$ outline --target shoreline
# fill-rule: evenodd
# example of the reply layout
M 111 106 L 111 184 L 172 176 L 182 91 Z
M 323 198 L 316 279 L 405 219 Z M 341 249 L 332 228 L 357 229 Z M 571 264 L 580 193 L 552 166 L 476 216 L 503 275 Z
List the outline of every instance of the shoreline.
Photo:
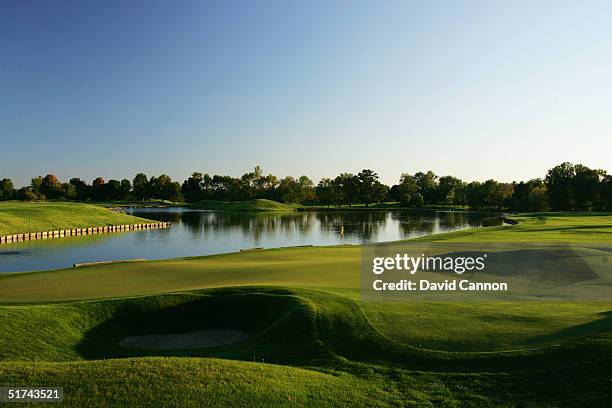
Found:
M 224 256 L 232 256 L 254 252 L 262 252 L 292 249 L 307 249 L 360 248 L 373 243 L 365 243 L 357 244 L 347 243 L 345 244 L 323 245 L 300 245 L 290 246 L 243 248 L 237 251 L 203 255 L 196 255 L 170 258 L 158 259 L 145 259 L 131 260 L 135 263 L 149 263 L 196 259 Z M 468 231 L 474 231 L 484 228 L 481 226 L 455 231 L 449 231 L 401 240 L 376 242 L 375 244 L 390 244 L 427 239 L 432 239 L 443 235 L 463 232 Z M 9 275 L 18 274 L 43 273 L 64 270 L 68 268 L 59 268 L 55 269 L 26 270 L 22 271 L 0 272 L 0 277 Z M 108 264 L 123 262 L 120 260 L 109 260 L 96 263 L 100 264 Z M 169 227 L 171 223 L 167 222 L 168 226 L 163 228 Z M 89 264 L 84 267 L 89 267 Z
M 0 236 L 0 245 L 9 243 L 29 241 L 34 240 L 59 238 L 71 236 L 92 235 L 102 233 L 108 233 L 135 230 L 148 229 L 169 228 L 171 224 L 170 222 L 152 222 L 147 223 L 116 225 L 97 227 L 75 228 L 71 229 L 48 231 L 24 233 Z

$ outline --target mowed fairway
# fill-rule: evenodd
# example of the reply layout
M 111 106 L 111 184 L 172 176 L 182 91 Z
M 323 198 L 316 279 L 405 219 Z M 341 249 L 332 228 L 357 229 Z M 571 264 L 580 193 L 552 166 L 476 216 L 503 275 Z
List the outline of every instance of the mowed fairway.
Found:
M 28 202 L 6 201 L 0 203 L 0 235 L 6 235 L 67 229 L 131 224 L 151 222 L 141 218 L 119 213 L 94 205 L 64 202 Z
M 307 286 L 359 289 L 359 278 L 360 247 L 321 247 L 317 248 L 288 248 L 172 260 L 122 263 L 45 272 L 21 273 L 0 275 L 0 302 L 36 302 L 130 296 L 219 287 L 253 285 L 294 286 L 300 287 Z
M 68 406 L 165 406 L 604 406 L 612 396 L 612 303 L 510 302 L 471 303 L 360 302 L 360 247 L 288 248 L 195 258 L 107 265 L 36 273 L 7 274 L 0 279 L 0 385 L 64 385 Z M 548 214 L 519 217 L 520 224 L 510 227 L 494 227 L 436 236 L 428 239 L 478 242 L 611 241 L 612 215 L 567 215 Z M 124 337 L 151 334 L 182 333 L 210 328 L 243 330 L 249 337 L 237 343 L 210 348 L 183 350 L 132 350 L 118 345 Z

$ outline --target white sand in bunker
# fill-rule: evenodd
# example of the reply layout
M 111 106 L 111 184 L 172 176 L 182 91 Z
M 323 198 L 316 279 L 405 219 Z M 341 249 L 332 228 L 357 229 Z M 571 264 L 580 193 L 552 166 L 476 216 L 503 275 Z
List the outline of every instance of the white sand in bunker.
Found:
M 176 334 L 149 335 L 126 337 L 119 342 L 121 346 L 134 349 L 163 350 L 190 349 L 194 349 L 229 344 L 243 340 L 247 338 L 248 334 L 239 330 L 227 329 L 208 329 Z

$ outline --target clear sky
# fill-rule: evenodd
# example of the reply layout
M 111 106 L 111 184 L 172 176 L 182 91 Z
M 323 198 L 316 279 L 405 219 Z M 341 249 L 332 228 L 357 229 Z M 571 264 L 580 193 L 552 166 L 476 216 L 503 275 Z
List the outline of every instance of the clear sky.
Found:
M 153 176 L 164 172 L 181 181 L 194 171 L 240 176 L 258 164 L 276 176 L 307 174 L 314 179 L 370 168 L 378 172 L 385 183 L 395 183 L 401 173 L 430 169 L 441 175 L 452 174 L 469 181 L 490 178 L 507 181 L 542 177 L 547 169 L 566 160 L 612 171 L 612 1 L 334 1 L 330 0 L 276 1 L 112 1 L 0 1 L 0 178 L 11 177 L 20 187 L 35 175 L 53 173 L 65 180 L 75 175 L 90 181 L 95 177 L 131 179 L 138 170 Z

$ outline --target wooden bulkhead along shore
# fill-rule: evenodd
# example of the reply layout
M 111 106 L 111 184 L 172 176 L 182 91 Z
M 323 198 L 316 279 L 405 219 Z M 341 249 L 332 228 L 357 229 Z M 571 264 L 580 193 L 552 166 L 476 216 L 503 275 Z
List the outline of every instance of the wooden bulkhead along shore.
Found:
M 69 236 L 88 235 L 102 233 L 108 233 L 124 231 L 150 229 L 167 228 L 172 224 L 169 222 L 153 222 L 151 223 L 132 224 L 95 227 L 69 229 L 52 231 L 25 233 L 2 236 L 0 236 L 0 244 L 7 243 L 43 239 L 56 238 Z

